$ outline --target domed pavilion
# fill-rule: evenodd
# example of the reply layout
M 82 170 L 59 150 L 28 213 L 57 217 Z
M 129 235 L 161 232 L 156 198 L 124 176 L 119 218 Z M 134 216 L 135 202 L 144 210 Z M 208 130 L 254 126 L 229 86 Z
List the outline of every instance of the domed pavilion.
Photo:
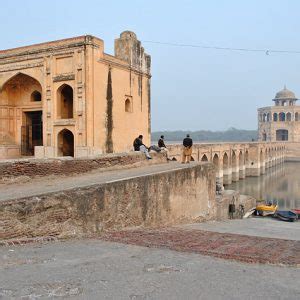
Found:
M 279 141 L 300 142 L 300 106 L 296 105 L 297 98 L 293 92 L 284 87 L 284 89 L 276 93 L 274 100 L 274 106 L 259 108 L 258 111 L 258 121 L 259 141 Z

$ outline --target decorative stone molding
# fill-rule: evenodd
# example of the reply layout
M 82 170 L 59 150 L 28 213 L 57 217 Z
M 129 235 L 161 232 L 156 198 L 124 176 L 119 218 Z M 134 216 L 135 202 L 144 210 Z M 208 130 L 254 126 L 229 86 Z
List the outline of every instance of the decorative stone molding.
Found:
M 75 125 L 75 119 L 58 119 L 60 120 L 55 120 L 53 123 L 54 126 L 64 126 L 71 125 Z
M 41 67 L 43 66 L 43 62 L 39 62 L 35 63 L 21 64 L 16 65 L 12 65 L 1 68 L 0 67 L 0 72 L 14 71 L 17 70 L 29 69 L 30 68 Z
M 53 82 L 67 81 L 71 80 L 75 80 L 75 74 L 63 74 L 53 77 Z

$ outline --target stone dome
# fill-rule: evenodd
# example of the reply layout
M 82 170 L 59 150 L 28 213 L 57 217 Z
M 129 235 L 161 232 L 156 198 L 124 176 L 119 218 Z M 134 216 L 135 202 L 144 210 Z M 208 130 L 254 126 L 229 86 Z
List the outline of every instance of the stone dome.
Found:
M 129 39 L 135 39 L 136 41 L 137 37 L 136 34 L 134 32 L 127 30 L 128 31 L 124 31 L 120 34 L 120 38 Z
M 276 93 L 276 95 L 274 99 L 272 100 L 297 100 L 297 99 L 294 93 L 286 88 L 286 86 L 284 86 L 284 89 Z

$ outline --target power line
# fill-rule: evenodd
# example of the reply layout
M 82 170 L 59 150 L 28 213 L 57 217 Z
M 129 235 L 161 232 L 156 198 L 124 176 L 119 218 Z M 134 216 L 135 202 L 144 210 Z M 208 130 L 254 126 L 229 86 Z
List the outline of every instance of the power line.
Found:
M 163 45 L 177 47 L 187 47 L 194 48 L 211 49 L 218 50 L 233 51 L 254 52 L 260 52 L 264 53 L 268 55 L 272 53 L 279 53 L 296 54 L 300 54 L 300 51 L 292 50 L 287 50 L 269 49 L 265 49 L 245 48 L 234 48 L 228 47 L 210 46 L 191 44 L 187 44 L 177 43 L 165 42 L 146 40 L 143 41 L 143 43 L 149 43 Z

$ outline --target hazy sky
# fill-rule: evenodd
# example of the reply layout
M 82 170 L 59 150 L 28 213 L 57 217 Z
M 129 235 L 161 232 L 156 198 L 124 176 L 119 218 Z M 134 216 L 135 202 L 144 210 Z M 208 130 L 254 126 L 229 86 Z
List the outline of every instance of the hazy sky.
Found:
M 95 35 L 105 40 L 105 51 L 113 54 L 113 40 L 124 30 L 133 30 L 143 42 L 147 40 L 175 43 L 227 47 L 290 50 L 300 51 L 300 0 L 249 0 L 163 1 L 155 1 L 129 0 L 125 1 L 59 0 L 30 0 L 22 1 L 1 2 L 0 21 L 1 29 L 0 50 L 13 47 L 85 34 Z M 192 130 L 203 129 L 220 130 L 232 127 L 253 129 L 257 127 L 256 108 L 273 104 L 271 100 L 277 91 L 285 84 L 300 97 L 300 54 L 270 54 L 246 52 L 235 52 L 207 49 L 176 47 L 144 43 L 145 50 L 152 56 L 152 130 L 175 129 L 188 129 Z

